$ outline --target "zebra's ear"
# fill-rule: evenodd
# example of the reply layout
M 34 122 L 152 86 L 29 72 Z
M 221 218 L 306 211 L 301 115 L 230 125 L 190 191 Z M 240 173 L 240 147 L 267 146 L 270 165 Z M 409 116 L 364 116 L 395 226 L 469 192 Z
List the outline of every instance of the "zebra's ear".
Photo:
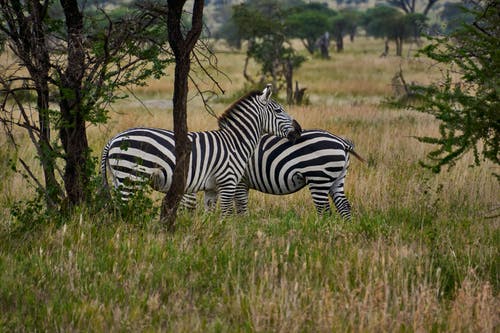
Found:
M 272 86 L 271 84 L 267 84 L 262 93 L 260 97 L 261 102 L 265 103 L 265 104 L 269 101 L 272 94 Z

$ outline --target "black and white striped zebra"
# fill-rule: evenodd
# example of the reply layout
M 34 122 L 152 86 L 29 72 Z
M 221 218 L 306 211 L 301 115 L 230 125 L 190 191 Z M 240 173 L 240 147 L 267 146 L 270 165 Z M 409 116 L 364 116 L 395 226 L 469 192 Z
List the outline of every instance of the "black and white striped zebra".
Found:
M 237 213 L 246 213 L 248 205 L 248 195 L 249 189 L 254 189 L 264 193 L 279 195 L 291 194 L 308 185 L 313 201 L 318 213 L 324 214 L 330 211 L 329 195 L 331 197 L 339 214 L 346 219 L 351 219 L 351 206 L 344 193 L 344 183 L 349 163 L 349 152 L 361 160 L 363 160 L 354 150 L 354 144 L 348 140 L 321 130 L 304 130 L 301 135 L 294 143 L 271 135 L 266 135 L 262 137 L 254 153 L 250 159 L 241 182 L 238 184 L 235 199 Z M 184 204 L 188 207 L 193 207 L 195 197 L 187 194 L 184 199 Z M 209 208 L 216 199 L 213 195 L 205 194 L 205 205 Z
M 186 187 L 186 192 L 191 193 L 204 190 L 208 193 L 218 193 L 222 212 L 226 214 L 232 212 L 232 203 L 237 185 L 240 181 L 247 163 L 262 135 L 266 133 L 271 133 L 280 137 L 286 137 L 293 140 L 300 136 L 300 126 L 284 110 L 280 104 L 271 99 L 271 85 L 267 85 L 263 91 L 252 92 L 237 101 L 218 118 L 219 129 L 205 132 L 191 132 L 187 135 L 192 144 Z M 107 186 L 106 169 L 110 168 L 114 186 L 119 189 L 122 198 L 126 200 L 137 188 L 143 186 L 148 181 L 156 191 L 167 192 L 172 183 L 173 170 L 175 165 L 174 134 L 169 130 L 150 128 L 132 128 L 121 133 L 110 140 L 105 147 L 102 155 L 101 166 L 103 185 Z

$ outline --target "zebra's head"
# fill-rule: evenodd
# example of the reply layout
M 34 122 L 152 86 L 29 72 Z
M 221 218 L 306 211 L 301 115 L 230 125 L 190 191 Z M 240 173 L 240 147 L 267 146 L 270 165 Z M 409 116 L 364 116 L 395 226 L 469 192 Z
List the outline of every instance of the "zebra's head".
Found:
M 257 97 L 263 108 L 263 128 L 264 132 L 280 137 L 285 137 L 294 142 L 298 137 L 299 139 L 302 129 L 298 122 L 291 117 L 288 113 L 286 113 L 282 105 L 272 99 L 271 100 L 272 90 L 272 84 L 267 84 L 261 94 Z

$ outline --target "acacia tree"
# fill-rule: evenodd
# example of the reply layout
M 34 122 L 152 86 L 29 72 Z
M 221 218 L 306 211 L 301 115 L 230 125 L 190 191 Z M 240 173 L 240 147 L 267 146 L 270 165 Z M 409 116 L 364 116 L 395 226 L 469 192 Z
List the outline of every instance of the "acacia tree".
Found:
M 329 19 L 336 13 L 325 4 L 310 3 L 291 8 L 289 13 L 286 18 L 286 33 L 291 37 L 300 39 L 308 52 L 312 55 L 316 49 L 316 43 L 321 36 L 326 32 L 330 30 Z
M 405 14 L 396 8 L 385 6 L 377 6 L 367 10 L 363 18 L 363 24 L 368 35 L 379 38 L 385 38 L 394 41 L 396 45 L 396 55 L 402 56 L 403 46 L 403 42 L 408 39 L 415 37 L 415 30 L 425 28 L 425 17 L 421 14 Z
M 44 194 L 48 207 L 60 207 L 65 202 L 70 207 L 90 198 L 90 178 L 93 168 L 87 139 L 86 126 L 90 123 L 96 124 L 105 122 L 107 117 L 106 107 L 115 100 L 125 96 L 117 90 L 128 85 L 144 83 L 145 79 L 153 75 L 159 76 L 171 59 L 160 55 L 162 40 L 154 19 L 137 10 L 128 16 L 114 20 L 103 10 L 85 16 L 77 0 L 61 0 L 59 4 L 50 0 L 8 1 L 0 0 L 0 29 L 9 48 L 15 56 L 13 63 L 6 64 L 1 76 L 2 96 L 0 119 L 12 141 L 16 144 L 12 129 L 17 126 L 26 130 L 35 147 L 44 172 L 44 181 L 40 181 L 25 161 L 19 160 L 28 176 L 34 181 L 39 191 Z M 58 170 L 59 158 L 63 161 L 64 171 Z M 58 137 L 52 137 L 51 129 L 57 129 Z M 32 91 L 36 96 L 35 104 L 29 97 Z M 61 175 L 63 185 L 59 183 L 57 174 Z M 22 74 L 24 69 L 28 75 Z
M 419 102 L 410 106 L 411 109 L 430 114 L 440 121 L 440 137 L 418 137 L 420 141 L 439 146 L 427 155 L 431 163 L 422 163 L 438 173 L 444 165 L 451 166 L 467 152 L 472 151 L 475 158 L 475 164 L 479 165 L 483 160 L 489 160 L 496 165 L 500 164 L 499 146 L 500 142 L 500 99 L 499 95 L 500 79 L 500 27 L 498 23 L 498 15 L 500 8 L 498 1 L 488 0 L 486 1 L 471 1 L 471 7 L 465 10 L 475 19 L 471 22 L 467 22 L 447 36 L 430 38 L 430 44 L 422 49 L 421 53 L 442 65 L 446 65 L 449 69 L 444 74 L 443 79 L 428 86 L 414 86 L 413 91 L 418 92 Z M 500 181 L 500 174 L 495 175 Z
M 360 21 L 361 15 L 359 12 L 350 8 L 346 8 L 341 10 L 335 15 L 331 19 L 331 26 L 332 34 L 335 40 L 337 52 L 343 51 L 344 47 L 343 40 L 345 36 L 349 35 L 352 42 L 354 39 L 355 33 Z

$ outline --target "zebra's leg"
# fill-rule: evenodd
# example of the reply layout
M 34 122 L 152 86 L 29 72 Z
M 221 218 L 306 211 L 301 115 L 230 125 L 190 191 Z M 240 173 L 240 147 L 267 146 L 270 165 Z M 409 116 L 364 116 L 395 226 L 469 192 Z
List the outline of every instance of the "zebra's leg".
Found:
M 242 182 L 238 183 L 234 197 L 234 200 L 236 208 L 236 213 L 239 214 L 248 214 L 248 204 L 249 188 L 247 184 L 245 182 L 241 181 Z
M 319 215 L 325 215 L 330 214 L 331 210 L 330 209 L 330 205 L 328 193 L 331 184 L 309 184 L 309 188 L 314 204 Z
M 183 196 L 180 203 L 180 207 L 181 207 L 190 211 L 194 211 L 195 210 L 197 206 L 196 193 L 187 193 L 183 195 Z
M 337 183 L 333 185 L 330 191 L 330 195 L 332 198 L 335 205 L 337 211 L 343 218 L 347 220 L 351 220 L 351 206 L 348 200 L 345 195 L 344 190 L 344 180 L 343 178 Z
M 223 216 L 225 216 L 229 215 L 233 213 L 233 207 L 234 203 L 233 203 L 235 191 L 235 187 L 234 185 L 232 186 L 222 186 L 219 188 L 220 208 Z
M 204 198 L 205 210 L 208 211 L 214 211 L 216 206 L 217 200 L 217 192 L 212 190 L 206 190 L 204 194 Z
M 130 201 L 130 200 L 136 193 L 140 188 L 134 181 L 129 178 L 123 178 L 113 177 L 113 185 L 115 190 L 118 195 L 120 200 L 124 202 Z

